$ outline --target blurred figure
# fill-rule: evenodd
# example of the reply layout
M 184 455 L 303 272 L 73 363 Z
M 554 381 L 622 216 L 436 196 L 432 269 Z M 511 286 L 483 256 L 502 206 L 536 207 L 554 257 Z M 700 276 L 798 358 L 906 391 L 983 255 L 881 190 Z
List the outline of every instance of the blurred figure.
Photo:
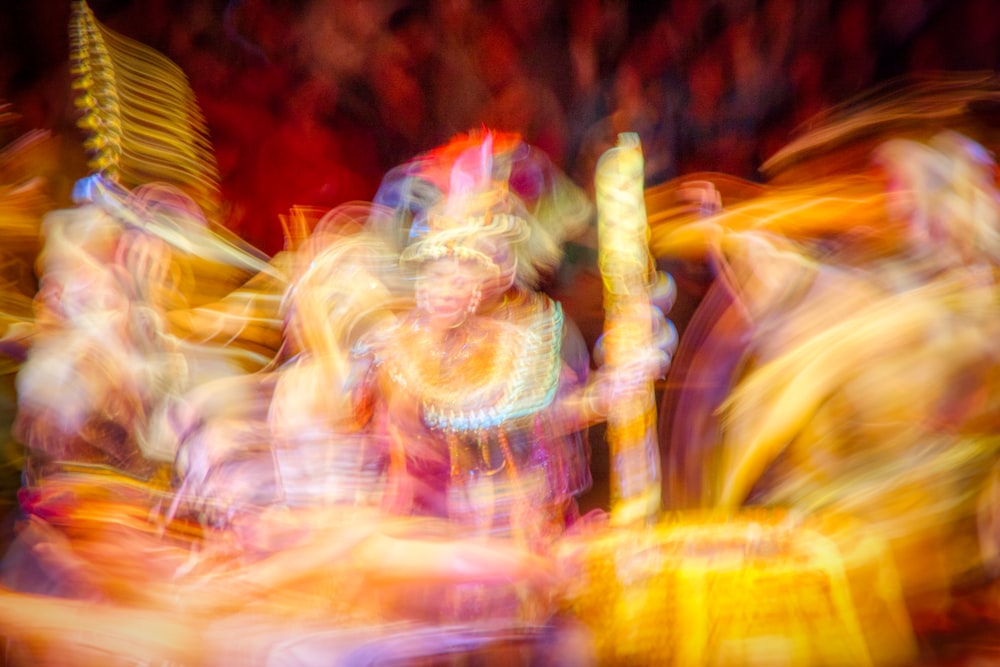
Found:
M 571 499 L 589 486 L 586 448 L 578 433 L 589 421 L 566 411 L 587 379 L 588 357 L 558 305 L 532 289 L 558 261 L 560 240 L 585 224 L 590 209 L 582 194 L 514 135 L 489 134 L 466 138 L 406 165 L 386 179 L 379 200 L 393 204 L 393 221 L 382 234 L 387 238 L 410 236 L 403 244 L 402 259 L 415 273 L 415 307 L 387 332 L 375 336 L 364 348 L 374 362 L 376 384 L 397 407 L 384 413 L 389 436 L 416 472 L 416 478 L 399 468 L 404 482 L 432 491 L 416 503 L 435 513 L 452 513 L 447 503 L 488 532 L 494 510 L 471 511 L 470 503 L 501 503 L 496 520 L 506 524 L 512 513 L 533 506 L 542 523 L 561 524 L 572 518 Z
M 115 219 L 96 208 L 49 215 L 46 222 L 46 246 L 41 258 L 44 274 L 36 304 L 36 336 L 19 380 L 18 438 L 43 459 L 106 463 L 137 474 L 150 474 L 150 467 L 140 454 L 137 441 L 155 404 L 177 382 L 178 359 L 164 343 L 164 320 L 156 290 L 165 289 L 170 271 L 157 240 L 125 230 Z
M 704 225 L 735 223 L 738 227 L 709 236 L 721 291 L 703 306 L 715 306 L 692 339 L 695 365 L 703 353 L 713 358 L 675 401 L 700 396 L 713 404 L 686 403 L 681 419 L 698 437 L 673 441 L 674 489 L 674 502 L 706 506 L 765 505 L 848 512 L 888 535 L 899 566 L 904 595 L 918 630 L 944 623 L 952 603 L 952 586 L 995 566 L 994 536 L 977 536 L 976 520 L 988 522 L 996 515 L 980 506 L 1000 445 L 993 432 L 996 332 L 995 288 L 998 199 L 993 164 L 980 145 L 953 133 L 942 133 L 926 143 L 894 138 L 875 151 L 881 168 L 865 180 L 804 184 L 799 188 L 829 188 L 839 206 L 824 214 L 823 196 L 795 206 L 796 222 L 780 223 L 794 193 L 775 191 L 773 203 L 744 201 L 703 220 Z M 836 220 L 847 205 L 853 210 L 850 229 L 837 230 Z M 712 461 L 710 474 L 699 473 L 700 463 Z M 884 189 L 879 197 L 870 193 L 877 183 Z M 705 392 L 699 379 L 715 388 Z

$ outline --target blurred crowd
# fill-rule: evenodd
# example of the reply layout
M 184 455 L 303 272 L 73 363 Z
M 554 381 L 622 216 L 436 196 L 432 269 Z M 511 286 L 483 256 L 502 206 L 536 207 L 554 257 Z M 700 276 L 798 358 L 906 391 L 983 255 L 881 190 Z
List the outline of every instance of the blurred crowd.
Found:
M 228 224 L 250 241 L 273 253 L 283 240 L 277 217 L 295 203 L 328 207 L 353 199 L 371 199 L 385 170 L 470 128 L 483 126 L 522 133 L 586 188 L 591 183 L 596 160 L 621 131 L 637 131 L 643 141 L 649 185 L 692 171 L 709 170 L 755 179 L 761 162 L 815 114 L 880 81 L 917 70 L 995 70 L 1000 59 L 1000 10 L 989 0 L 578 0 L 91 0 L 96 16 L 109 26 L 167 54 L 186 71 L 208 121 L 230 210 Z M 6 3 L 0 18 L 0 97 L 12 102 L 27 127 L 69 130 L 73 124 L 66 50 L 69 2 Z

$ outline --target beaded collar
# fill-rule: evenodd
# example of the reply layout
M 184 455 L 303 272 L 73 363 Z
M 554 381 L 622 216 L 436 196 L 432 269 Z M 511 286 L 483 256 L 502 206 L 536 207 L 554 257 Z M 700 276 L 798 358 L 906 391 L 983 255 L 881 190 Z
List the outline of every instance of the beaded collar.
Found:
M 420 327 L 403 325 L 398 332 L 402 338 L 376 362 L 382 367 L 393 384 L 413 395 L 420 405 L 423 421 L 429 428 L 449 432 L 471 432 L 492 429 L 533 416 L 550 404 L 556 393 L 561 366 L 561 333 L 564 319 L 560 304 L 551 302 L 551 306 L 514 323 L 492 318 L 479 318 L 471 334 L 457 350 L 431 351 L 420 345 Z M 410 355 L 422 355 L 416 360 Z

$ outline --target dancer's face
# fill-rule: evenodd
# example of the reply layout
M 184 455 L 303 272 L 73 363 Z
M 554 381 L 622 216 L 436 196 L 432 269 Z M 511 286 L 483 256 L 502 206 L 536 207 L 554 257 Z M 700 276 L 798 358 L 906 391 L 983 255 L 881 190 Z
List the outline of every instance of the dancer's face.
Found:
M 473 262 L 459 260 L 452 258 L 443 258 L 426 263 L 421 269 L 416 286 L 418 305 L 435 323 L 446 326 L 456 326 L 462 323 L 468 315 L 474 312 L 481 297 L 481 289 L 486 276 L 484 270 Z

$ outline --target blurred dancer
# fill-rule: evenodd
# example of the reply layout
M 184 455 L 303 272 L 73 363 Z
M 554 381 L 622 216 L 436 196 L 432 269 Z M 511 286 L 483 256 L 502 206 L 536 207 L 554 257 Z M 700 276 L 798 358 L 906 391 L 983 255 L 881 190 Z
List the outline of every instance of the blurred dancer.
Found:
M 572 434 L 588 424 L 562 411 L 559 401 L 580 385 L 577 377 L 562 361 L 563 315 L 557 304 L 539 301 L 506 318 L 480 310 L 480 304 L 502 272 L 495 258 L 512 236 L 524 232 L 522 220 L 497 213 L 488 224 L 463 221 L 457 226 L 432 232 L 404 252 L 403 261 L 416 264 L 415 307 L 363 351 L 372 361 L 373 381 L 385 397 L 377 429 L 389 439 L 394 503 L 411 504 L 416 512 L 452 516 L 490 532 L 495 521 L 524 522 L 529 508 L 541 524 L 563 524 L 566 503 L 588 483 L 587 459 L 581 450 L 566 451 L 567 444 L 580 447 Z
M 686 228 L 712 227 L 720 234 L 710 241 L 720 280 L 696 317 L 688 351 L 698 374 L 685 377 L 674 424 L 689 429 L 671 442 L 676 506 L 738 507 L 744 505 L 790 506 L 810 511 L 835 510 L 857 516 L 889 538 L 899 566 L 903 592 L 918 631 L 947 624 L 956 582 L 980 582 L 996 563 L 995 511 L 990 476 L 1000 451 L 995 432 L 997 232 L 998 204 L 994 165 L 981 145 L 949 131 L 924 142 L 898 138 L 883 143 L 875 152 L 878 163 L 864 181 L 828 179 L 772 192 L 725 209 Z
M 357 349 L 371 358 L 375 386 L 385 393 L 390 404 L 407 403 L 412 407 L 387 410 L 386 439 L 406 443 L 393 459 L 402 498 L 411 492 L 419 511 L 464 515 L 485 530 L 508 524 L 518 507 L 531 507 L 536 526 L 528 532 L 557 530 L 576 515 L 573 499 L 590 485 L 587 445 L 581 431 L 603 415 L 600 405 L 611 393 L 608 377 L 589 378 L 589 357 L 578 331 L 564 318 L 560 306 L 537 289 L 560 262 L 562 241 L 580 232 L 593 212 L 583 193 L 541 155 L 514 135 L 482 133 L 462 137 L 389 173 L 376 201 L 390 207 L 371 227 L 400 248 L 403 267 L 415 276 L 415 305 L 388 333 Z

